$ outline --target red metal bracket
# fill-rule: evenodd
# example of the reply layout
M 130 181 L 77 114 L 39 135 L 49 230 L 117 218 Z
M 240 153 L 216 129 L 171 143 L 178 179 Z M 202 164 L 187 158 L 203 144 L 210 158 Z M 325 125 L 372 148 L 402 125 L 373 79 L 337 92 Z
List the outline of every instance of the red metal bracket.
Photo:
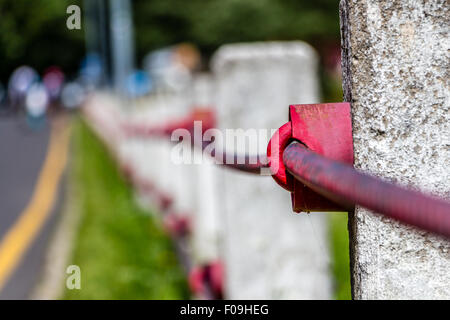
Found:
M 337 204 L 318 194 L 290 175 L 286 170 L 282 159 L 284 150 L 292 141 L 298 141 L 311 150 L 328 158 L 349 164 L 353 164 L 353 148 L 350 103 L 342 103 L 312 104 L 290 105 L 289 110 L 289 122 L 279 128 L 270 140 L 267 151 L 272 176 L 279 185 L 291 192 L 293 207 L 294 212 L 327 211 L 342 211 L 341 207 Z

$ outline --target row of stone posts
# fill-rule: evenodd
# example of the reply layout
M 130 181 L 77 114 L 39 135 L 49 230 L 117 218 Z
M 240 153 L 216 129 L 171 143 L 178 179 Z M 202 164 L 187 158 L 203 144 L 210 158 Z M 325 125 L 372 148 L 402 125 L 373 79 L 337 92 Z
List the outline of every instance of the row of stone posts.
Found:
M 332 281 L 328 248 L 326 214 L 294 214 L 291 209 L 290 195 L 275 184 L 270 176 L 255 176 L 216 166 L 210 160 L 203 158 L 202 164 L 174 164 L 173 143 L 156 138 L 149 137 L 144 139 L 124 139 L 120 151 L 124 160 L 134 168 L 135 173 L 153 184 L 160 193 L 174 199 L 173 211 L 190 219 L 191 229 L 188 252 L 194 265 L 201 265 L 220 260 L 224 268 L 225 296 L 232 299 L 332 299 Z M 263 132 L 258 152 L 264 154 L 270 134 L 287 121 L 288 107 L 291 103 L 312 103 L 320 101 L 318 71 L 318 56 L 312 47 L 299 41 L 227 45 L 220 48 L 213 58 L 211 66 L 212 73 L 197 75 L 188 90 L 174 94 L 161 93 L 127 110 L 124 118 L 130 123 L 153 124 L 157 125 L 169 120 L 183 117 L 193 106 L 214 108 L 218 119 L 218 127 L 223 133 L 228 129 L 243 129 L 242 136 L 248 128 Z M 142 205 L 152 207 L 157 199 L 147 197 L 145 190 L 137 191 L 138 200 Z M 228 151 L 242 153 L 249 153 L 246 149 Z

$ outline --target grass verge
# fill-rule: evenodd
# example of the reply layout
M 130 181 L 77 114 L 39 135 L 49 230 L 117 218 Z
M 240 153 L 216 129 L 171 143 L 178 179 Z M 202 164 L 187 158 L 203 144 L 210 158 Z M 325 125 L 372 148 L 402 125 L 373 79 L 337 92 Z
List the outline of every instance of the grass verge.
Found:
M 76 193 L 77 208 L 81 217 L 72 263 L 79 266 L 81 270 L 81 290 L 65 290 L 64 299 L 185 299 L 189 298 L 185 276 L 178 262 L 170 239 L 160 228 L 154 219 L 135 204 L 132 191 L 120 175 L 115 164 L 104 147 L 81 119 L 76 119 L 74 126 L 72 161 L 70 176 Z
M 330 227 L 331 252 L 333 261 L 333 273 L 335 280 L 335 299 L 340 300 L 351 300 L 351 291 L 349 259 L 349 239 L 347 227 L 348 219 L 347 213 L 337 212 L 335 213 L 330 213 L 330 219 L 329 223 Z

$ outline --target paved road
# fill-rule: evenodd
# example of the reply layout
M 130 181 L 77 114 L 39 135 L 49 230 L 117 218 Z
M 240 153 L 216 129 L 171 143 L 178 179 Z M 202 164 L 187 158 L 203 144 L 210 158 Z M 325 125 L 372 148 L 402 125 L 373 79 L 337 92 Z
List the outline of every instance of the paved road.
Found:
M 59 174 L 45 174 L 44 171 L 50 172 L 55 170 L 57 163 L 53 162 L 46 164 L 51 156 L 49 154 L 55 139 L 54 127 L 48 123 L 36 130 L 29 129 L 23 118 L 2 117 L 0 121 L 0 299 L 27 299 L 38 279 L 43 265 L 45 249 L 57 214 L 61 206 L 62 191 Z M 52 179 L 57 181 L 54 189 L 47 181 Z M 49 198 L 47 206 L 45 197 Z

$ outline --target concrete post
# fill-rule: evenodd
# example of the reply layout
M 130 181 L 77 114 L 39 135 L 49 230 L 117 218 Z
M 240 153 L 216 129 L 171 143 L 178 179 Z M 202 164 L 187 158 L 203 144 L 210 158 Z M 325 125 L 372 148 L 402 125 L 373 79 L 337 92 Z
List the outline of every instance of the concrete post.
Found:
M 204 157 L 201 165 L 196 165 L 195 186 L 195 207 L 193 219 L 192 250 L 194 262 L 198 264 L 206 264 L 219 259 L 220 237 L 220 214 L 219 210 L 220 204 L 218 200 L 219 196 L 218 191 L 218 177 L 223 168 L 217 167 L 212 159 Z M 192 87 L 192 94 L 193 106 L 200 107 L 209 107 L 214 106 L 214 82 L 211 75 L 204 73 L 195 76 Z M 194 148 L 194 153 L 199 153 L 201 158 L 201 150 L 198 148 Z
M 388 180 L 447 198 L 450 194 L 449 103 L 449 81 L 448 71 L 450 67 L 448 30 L 449 22 L 449 9 L 447 0 L 422 1 L 410 0 L 399 1 L 385 0 L 342 0 L 341 5 L 342 57 L 345 100 L 352 102 L 353 131 L 356 168 L 381 176 Z M 450 242 L 373 214 L 368 210 L 358 207 L 350 218 L 353 295 L 355 299 L 450 299 Z
M 329 275 L 329 262 L 326 232 L 326 216 L 322 214 L 293 214 L 291 207 L 290 195 L 274 183 L 271 177 L 245 174 L 222 168 L 220 202 L 223 236 L 223 252 L 226 276 L 226 297 L 232 299 L 331 299 L 331 279 Z M 270 130 L 278 128 L 288 120 L 288 105 L 296 103 L 313 103 L 318 101 L 317 55 L 310 46 L 301 42 L 260 43 L 222 46 L 213 58 L 213 67 L 217 84 L 216 97 L 219 126 L 222 130 L 229 129 L 267 129 L 268 133 L 266 139 L 270 139 Z M 240 153 L 250 151 L 236 149 Z M 267 141 L 260 144 L 267 147 Z
M 138 175 L 153 183 L 156 188 L 163 194 L 170 197 L 174 200 L 173 207 L 174 212 L 180 215 L 190 215 L 194 209 L 195 167 L 189 164 L 176 164 L 172 151 L 174 144 L 168 138 L 164 139 L 160 137 L 147 137 L 138 139 L 129 139 L 126 153 L 129 155 L 129 161 L 133 163 Z M 189 99 L 188 95 L 181 93 L 170 95 L 161 94 L 148 101 L 145 106 L 141 109 L 134 110 L 133 114 L 128 115 L 130 123 L 141 123 L 150 127 L 160 125 L 174 119 L 181 118 L 186 115 L 190 108 Z M 152 204 L 156 199 L 147 199 L 145 194 L 144 197 L 140 202 L 144 204 L 149 200 L 148 204 Z

